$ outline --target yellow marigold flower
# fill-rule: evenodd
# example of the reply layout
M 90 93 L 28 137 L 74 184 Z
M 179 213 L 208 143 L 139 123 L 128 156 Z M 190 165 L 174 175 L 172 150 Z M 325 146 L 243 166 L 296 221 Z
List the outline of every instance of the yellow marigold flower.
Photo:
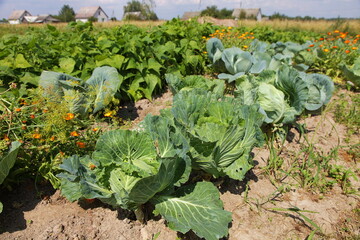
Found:
M 85 148 L 86 144 L 83 142 L 76 142 L 76 145 L 80 148 Z
M 339 30 L 335 30 L 334 33 L 339 33 L 340 31 Z
M 107 117 L 111 117 L 113 115 L 113 111 L 110 111 L 103 114 L 105 115 L 103 116 Z
M 204 36 L 202 36 L 202 39 L 206 39 L 206 37 Z
M 230 30 L 233 28 L 230 26 L 227 28 Z
M 95 132 L 99 130 L 99 128 L 93 128 L 92 131 Z
M 357 47 L 352 47 L 352 50 L 357 50 L 359 48 Z
M 71 120 L 76 116 L 72 113 L 67 113 L 64 118 L 66 120 Z
M 205 54 L 207 54 L 207 51 L 202 52 Z
M 247 49 L 249 47 L 246 45 L 244 45 L 243 48 Z
M 32 137 L 35 139 L 40 139 L 41 138 L 41 134 L 37 133 L 34 133 L 33 135 L 32 133 Z
M 329 52 L 329 49 L 324 49 L 324 52 Z
M 75 131 L 74 131 L 70 133 L 70 136 L 73 136 L 76 137 L 80 135 Z

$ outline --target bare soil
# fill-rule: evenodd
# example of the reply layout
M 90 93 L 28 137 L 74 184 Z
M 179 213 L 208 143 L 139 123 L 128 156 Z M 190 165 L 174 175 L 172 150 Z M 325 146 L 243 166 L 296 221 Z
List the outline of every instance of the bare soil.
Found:
M 307 239 L 315 228 L 312 222 L 322 229 L 314 235 L 314 239 L 359 239 L 360 233 L 359 160 L 347 152 L 345 148 L 339 147 L 339 158 L 331 160 L 342 166 L 350 168 L 356 173 L 358 179 L 351 178 L 352 187 L 356 190 L 355 194 L 344 194 L 340 184 L 335 184 L 333 188 L 323 193 L 311 188 L 302 188 L 293 180 L 286 178 L 279 181 L 264 170 L 269 158 L 269 149 L 265 147 L 254 149 L 254 160 L 256 165 L 243 182 L 226 179 L 219 186 L 225 210 L 232 212 L 233 220 L 229 227 L 229 235 L 227 239 L 233 240 L 244 239 Z M 198 239 L 194 233 L 181 234 L 169 229 L 163 219 L 152 216 L 149 209 L 149 218 L 144 225 L 135 220 L 133 213 L 118 209 L 114 209 L 97 201 L 91 202 L 69 202 L 61 196 L 59 191 L 55 191 L 47 185 L 35 184 L 30 181 L 21 185 L 12 191 L 0 191 L 0 200 L 4 205 L 4 210 L 0 217 L 0 239 L 72 239 L 98 239 L 145 240 L 152 239 L 158 236 L 158 240 L 187 239 Z M 306 118 L 298 121 L 306 126 L 306 137 L 318 152 L 326 155 L 337 147 L 346 145 L 346 127 L 335 122 L 331 111 L 319 115 Z M 131 128 L 135 127 L 148 114 L 159 114 L 160 109 L 170 107 L 172 102 L 172 96 L 170 92 L 166 92 L 151 102 L 147 100 L 142 100 L 133 105 L 122 108 L 128 109 L 128 116 L 131 121 Z M 291 129 L 281 156 L 290 163 L 294 153 L 299 152 L 304 141 L 297 130 Z M 359 133 L 350 138 L 351 143 L 359 143 Z M 294 211 L 284 211 L 290 208 L 296 208 L 306 211 L 300 212 L 303 216 Z M 121 114 L 126 115 L 125 109 Z

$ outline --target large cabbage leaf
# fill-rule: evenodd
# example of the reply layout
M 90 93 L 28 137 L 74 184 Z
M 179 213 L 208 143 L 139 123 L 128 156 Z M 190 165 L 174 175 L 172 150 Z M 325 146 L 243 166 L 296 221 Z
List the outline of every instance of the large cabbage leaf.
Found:
M 206 182 L 200 182 L 195 185 L 190 185 L 181 188 L 171 195 L 164 195 L 154 198 L 155 208 L 154 212 L 156 215 L 161 214 L 166 220 L 171 229 L 184 233 L 188 232 L 191 228 L 199 237 L 209 240 L 216 240 L 228 235 L 228 225 L 232 220 L 230 212 L 223 210 L 223 205 L 219 197 L 219 193 L 216 187 L 212 183 Z
M 116 68 L 107 66 L 106 66 L 96 68 L 95 69 L 92 75 L 86 82 L 89 88 L 89 96 L 93 93 L 95 94 L 95 99 L 92 101 L 94 106 L 93 113 L 95 113 L 102 109 L 111 102 L 112 98 L 119 89 L 122 82 L 122 77 L 120 78 Z
M 265 123 L 281 123 L 282 118 L 283 119 L 287 104 L 285 100 L 285 96 L 283 92 L 277 89 L 272 85 L 267 83 L 260 83 L 258 89 L 258 102 L 263 110 L 265 111 L 266 115 Z

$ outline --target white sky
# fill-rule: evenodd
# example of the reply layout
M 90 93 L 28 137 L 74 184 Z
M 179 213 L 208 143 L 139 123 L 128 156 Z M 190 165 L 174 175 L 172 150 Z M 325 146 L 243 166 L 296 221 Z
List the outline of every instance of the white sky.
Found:
M 185 11 L 197 11 L 205 9 L 208 6 L 215 5 L 220 9 L 224 8 L 231 9 L 240 7 L 240 5 L 245 8 L 261 8 L 263 14 L 267 15 L 271 15 L 276 12 L 290 16 L 307 16 L 331 18 L 341 17 L 348 18 L 360 18 L 360 0 L 240 0 L 155 0 L 155 11 L 160 19 L 170 19 L 179 16 L 181 17 Z M 32 15 L 45 14 L 52 14 L 56 15 L 64 4 L 68 4 L 76 11 L 85 6 L 101 6 L 109 17 L 115 17 L 121 20 L 123 13 L 123 7 L 129 0 L 0 0 L 0 19 L 4 18 L 8 18 L 13 10 L 28 10 Z

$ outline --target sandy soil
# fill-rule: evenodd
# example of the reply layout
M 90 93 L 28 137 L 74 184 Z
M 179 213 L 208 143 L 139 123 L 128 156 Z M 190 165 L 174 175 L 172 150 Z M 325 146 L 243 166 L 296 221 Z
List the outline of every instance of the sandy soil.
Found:
M 229 227 L 229 235 L 227 239 L 233 240 L 244 239 L 306 239 L 314 229 L 311 221 L 322 229 L 315 234 L 314 239 L 359 239 L 360 233 L 360 199 L 359 195 L 360 185 L 358 180 L 352 178 L 352 185 L 358 194 L 343 194 L 341 187 L 337 184 L 329 191 L 321 193 L 310 188 L 306 189 L 297 186 L 295 181 L 288 178 L 279 180 L 273 175 L 268 175 L 264 169 L 269 158 L 269 150 L 265 147 L 253 149 L 256 166 L 248 174 L 244 181 L 225 180 L 219 187 L 224 208 L 233 213 L 233 220 Z M 0 192 L 0 200 L 4 205 L 4 211 L 0 216 L 0 239 L 103 239 L 140 240 L 157 239 L 161 240 L 184 239 L 199 239 L 192 233 L 180 234 L 169 229 L 163 219 L 155 218 L 149 214 L 149 219 L 144 225 L 135 220 L 132 213 L 118 209 L 114 209 L 97 201 L 91 203 L 85 202 L 69 202 L 61 196 L 59 191 L 55 191 L 47 185 L 35 184 L 29 181 L 10 192 L 6 191 Z M 299 121 L 306 125 L 306 136 L 318 152 L 327 155 L 335 147 L 345 145 L 346 131 L 345 127 L 335 122 L 331 112 L 327 112 L 321 115 L 313 116 Z M 159 114 L 160 109 L 171 106 L 172 98 L 170 91 L 151 101 L 142 100 L 135 104 L 124 108 L 131 112 L 129 119 L 133 121 L 132 128 L 148 114 Z M 290 162 L 294 153 L 299 152 L 304 140 L 295 129 L 291 129 L 289 136 L 281 155 L 285 160 Z M 335 160 L 337 164 L 349 167 L 356 173 L 359 180 L 359 159 L 354 159 L 344 149 L 340 148 L 339 153 L 339 159 Z M 296 208 L 306 211 L 301 212 L 306 218 L 293 211 L 283 211 L 287 208 Z M 355 143 L 360 143 L 359 135 L 354 135 L 350 140 Z M 121 113 L 125 117 L 126 110 Z

